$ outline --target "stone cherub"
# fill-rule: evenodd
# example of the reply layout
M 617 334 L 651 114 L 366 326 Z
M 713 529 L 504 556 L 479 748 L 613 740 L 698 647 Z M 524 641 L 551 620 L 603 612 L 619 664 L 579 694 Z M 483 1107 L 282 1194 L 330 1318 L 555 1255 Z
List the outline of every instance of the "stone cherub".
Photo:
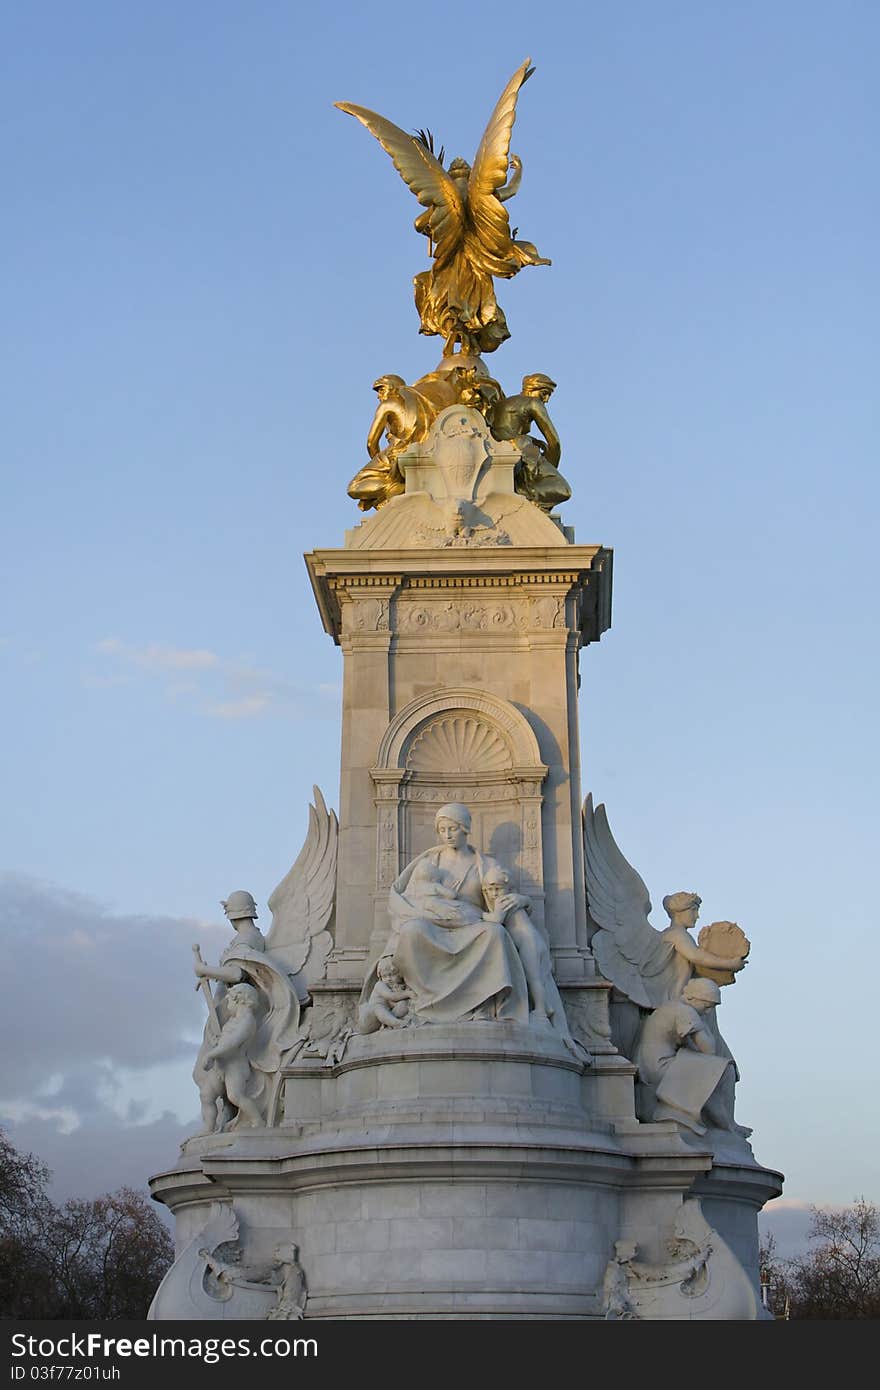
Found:
M 607 1265 L 603 1279 L 602 1296 L 602 1306 L 606 1320 L 636 1320 L 639 1315 L 629 1291 L 628 1266 L 637 1253 L 637 1244 L 629 1241 L 616 1241 L 614 1247 L 614 1256 Z
M 547 409 L 547 404 L 557 384 L 544 373 L 533 373 L 523 377 L 521 394 L 502 398 L 492 404 L 489 416 L 490 428 L 494 437 L 500 441 L 515 440 L 521 452 L 522 460 L 515 473 L 515 490 L 549 513 L 553 507 L 571 498 L 571 488 L 558 469 L 561 456 L 560 440 Z M 540 431 L 544 439 L 535 439 L 529 432 L 533 423 Z
M 524 266 L 549 265 L 534 246 L 513 236 L 505 204 L 519 189 L 523 162 L 508 152 L 519 90 L 533 71 L 528 58 L 509 80 L 493 112 L 472 165 L 460 157 L 452 160 L 447 170 L 433 151 L 433 141 L 428 134 L 411 135 L 376 113 L 351 103 L 337 103 L 338 108 L 358 119 L 380 143 L 424 209 L 415 222 L 415 229 L 428 238 L 433 267 L 415 276 L 414 285 L 421 334 L 443 336 L 445 356 L 453 355 L 457 343 L 464 355 L 493 351 L 510 335 L 504 315 L 495 298 L 493 278 L 513 278 Z
M 256 1126 L 263 1124 L 263 1116 L 259 1107 L 249 1095 L 253 1077 L 253 1072 L 247 1052 L 259 1026 L 260 1004 L 259 992 L 249 984 L 237 983 L 226 994 L 225 1022 L 221 1025 L 217 1040 L 203 1049 L 196 1077 L 200 1095 L 202 1116 L 206 1134 L 225 1126 L 234 1116 L 241 1125 Z
M 396 1029 L 405 1027 L 409 1021 L 409 1000 L 412 996 L 391 957 L 385 956 L 378 961 L 376 969 L 378 977 L 366 1002 L 358 1006 L 357 1031 L 362 1034 L 372 1033 L 383 1027 Z
M 276 1304 L 267 1315 L 267 1320 L 302 1320 L 304 1317 L 308 1294 L 305 1272 L 299 1260 L 299 1248 L 294 1242 L 276 1246 L 275 1259 L 280 1275 Z

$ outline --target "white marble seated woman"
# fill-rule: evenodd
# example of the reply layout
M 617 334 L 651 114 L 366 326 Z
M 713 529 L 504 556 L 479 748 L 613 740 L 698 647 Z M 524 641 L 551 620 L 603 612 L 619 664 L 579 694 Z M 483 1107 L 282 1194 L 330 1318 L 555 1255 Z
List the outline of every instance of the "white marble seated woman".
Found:
M 529 992 L 523 965 L 513 941 L 498 914 L 487 912 L 482 885 L 488 870 L 498 868 L 496 862 L 479 854 L 467 841 L 472 819 L 467 808 L 455 802 L 440 807 L 434 820 L 439 843 L 411 862 L 391 887 L 389 907 L 393 928 L 384 954 L 390 955 L 412 994 L 411 1013 L 417 1022 L 448 1023 L 466 1019 L 508 1019 L 529 1022 Z

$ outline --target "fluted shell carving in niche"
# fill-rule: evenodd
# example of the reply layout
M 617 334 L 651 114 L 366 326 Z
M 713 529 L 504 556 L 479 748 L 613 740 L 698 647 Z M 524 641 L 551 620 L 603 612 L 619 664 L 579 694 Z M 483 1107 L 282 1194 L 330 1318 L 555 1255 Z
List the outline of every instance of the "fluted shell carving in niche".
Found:
M 497 729 L 477 717 L 462 712 L 444 715 L 428 723 L 415 737 L 407 754 L 406 765 L 409 770 L 435 774 L 469 774 L 502 771 L 512 767 L 511 753 L 507 743 Z

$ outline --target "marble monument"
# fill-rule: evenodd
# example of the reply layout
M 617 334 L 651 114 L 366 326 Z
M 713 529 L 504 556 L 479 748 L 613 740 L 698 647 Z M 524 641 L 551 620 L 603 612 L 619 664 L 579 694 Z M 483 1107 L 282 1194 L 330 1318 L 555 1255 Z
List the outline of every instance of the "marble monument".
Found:
M 757 1211 L 781 1190 L 781 1175 L 758 1164 L 746 1128 L 734 1118 L 737 1066 L 717 1027 L 719 1000 L 745 967 L 751 945 L 735 922 L 714 922 L 693 938 L 700 899 L 676 890 L 662 900 L 670 925 L 654 928 L 647 888 L 616 845 L 603 807 L 580 801 L 579 653 L 610 626 L 612 554 L 604 545 L 579 543 L 556 509 L 571 496 L 549 407 L 555 381 L 535 371 L 509 396 L 483 361 L 510 335 L 493 281 L 548 262 L 511 232 L 506 204 L 520 186 L 522 163 L 509 149 L 518 95 L 532 68 L 524 62 L 503 91 L 473 161 L 444 161 L 428 132 L 412 136 L 368 109 L 341 103 L 378 140 L 422 205 L 415 228 L 428 238 L 431 268 L 414 277 L 420 332 L 444 338 L 438 368 L 410 384 L 393 372 L 378 377 L 366 459 L 347 489 L 363 515 L 338 545 L 305 556 L 321 623 L 344 655 L 339 819 L 316 788 L 303 851 L 268 900 L 268 931 L 252 893 L 238 888 L 223 903 L 233 936 L 215 965 L 194 945 L 194 973 L 205 1004 L 204 1036 L 194 1067 L 202 1125 L 151 1187 L 177 1218 L 177 1259 L 156 1294 L 152 1318 L 759 1319 Z

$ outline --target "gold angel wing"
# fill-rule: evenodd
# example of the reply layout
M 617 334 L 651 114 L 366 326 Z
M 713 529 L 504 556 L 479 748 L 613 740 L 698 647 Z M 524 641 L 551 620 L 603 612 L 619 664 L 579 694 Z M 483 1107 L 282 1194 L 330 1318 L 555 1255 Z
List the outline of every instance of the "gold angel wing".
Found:
M 495 195 L 507 180 L 509 148 L 519 91 L 534 70 L 528 57 L 510 79 L 497 103 L 478 148 L 468 183 L 468 204 L 472 225 L 476 231 L 487 268 L 494 274 L 510 274 L 509 266 L 496 268 L 488 263 L 493 260 L 507 262 L 515 250 L 510 234 L 509 218 L 504 203 Z
M 457 186 L 427 146 L 385 118 L 365 108 L 345 102 L 337 102 L 336 107 L 359 120 L 378 141 L 389 156 L 398 172 L 422 205 L 430 210 L 428 221 L 436 265 L 442 265 L 459 246 L 465 223 L 465 207 Z

